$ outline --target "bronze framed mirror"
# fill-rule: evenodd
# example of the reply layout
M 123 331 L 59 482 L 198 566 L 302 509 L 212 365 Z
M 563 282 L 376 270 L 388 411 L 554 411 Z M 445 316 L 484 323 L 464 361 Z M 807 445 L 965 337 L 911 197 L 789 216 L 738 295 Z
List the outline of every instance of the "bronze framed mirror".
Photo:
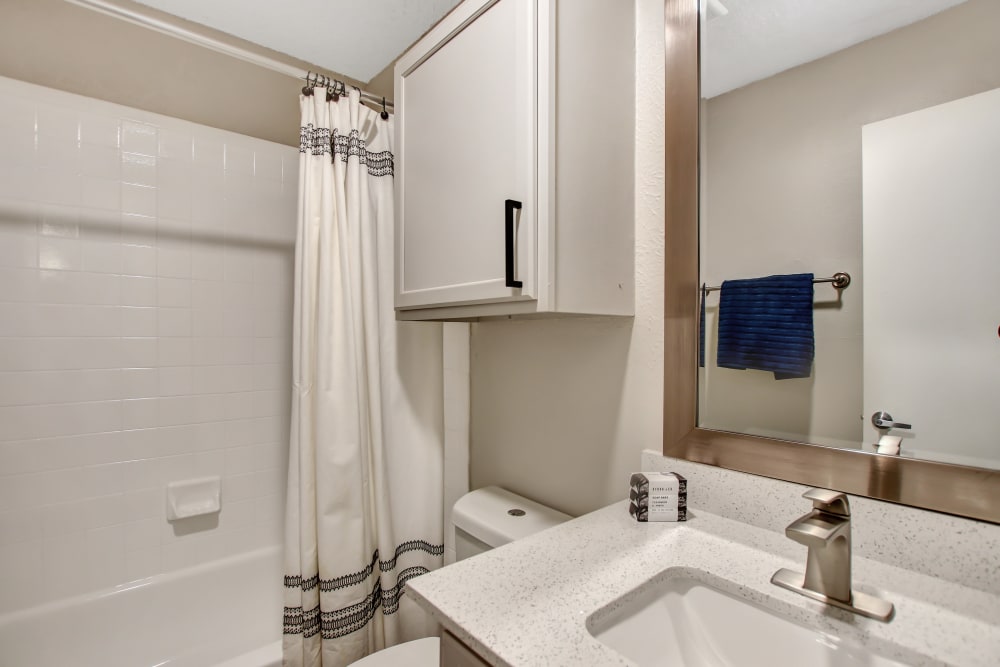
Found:
M 881 454 L 700 427 L 698 419 L 698 356 L 700 279 L 699 252 L 700 0 L 665 0 L 665 175 L 666 185 L 664 333 L 664 455 L 738 471 L 996 523 L 1000 523 L 1000 470 Z

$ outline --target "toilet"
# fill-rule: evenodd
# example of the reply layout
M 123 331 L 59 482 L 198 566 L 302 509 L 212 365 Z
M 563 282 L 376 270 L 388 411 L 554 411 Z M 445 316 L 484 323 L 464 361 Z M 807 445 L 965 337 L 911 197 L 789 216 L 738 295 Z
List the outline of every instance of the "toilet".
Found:
M 572 517 L 496 486 L 474 490 L 460 498 L 453 507 L 452 516 L 457 561 L 464 559 L 567 521 Z M 382 650 L 353 663 L 351 667 L 439 667 L 439 641 L 436 636 L 407 642 Z

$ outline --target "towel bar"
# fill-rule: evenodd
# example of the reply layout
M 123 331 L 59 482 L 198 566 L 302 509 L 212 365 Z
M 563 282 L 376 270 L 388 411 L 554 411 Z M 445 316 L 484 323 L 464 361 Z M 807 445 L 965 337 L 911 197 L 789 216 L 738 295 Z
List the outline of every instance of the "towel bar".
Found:
M 848 273 L 842 272 L 837 272 L 832 277 L 822 278 L 814 278 L 812 283 L 832 283 L 833 287 L 837 289 L 843 289 L 849 286 L 851 282 L 851 277 Z M 721 286 L 708 286 L 703 284 L 701 290 L 705 293 L 721 290 Z

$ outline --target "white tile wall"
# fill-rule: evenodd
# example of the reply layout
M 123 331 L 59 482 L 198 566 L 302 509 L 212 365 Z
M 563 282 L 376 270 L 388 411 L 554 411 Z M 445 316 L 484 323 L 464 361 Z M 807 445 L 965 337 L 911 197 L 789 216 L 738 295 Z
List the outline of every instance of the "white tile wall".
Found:
M 470 404 L 470 328 L 468 323 L 444 323 L 443 328 L 443 387 L 445 434 L 444 471 L 444 500 L 445 564 L 450 564 L 456 560 L 453 528 L 451 524 L 451 510 L 456 501 L 469 490 L 469 426 Z
M 292 283 L 298 155 L 295 149 L 7 79 L 0 79 L 0 598 L 0 614 L 281 541 L 288 428 Z M 181 535 L 164 518 L 164 494 L 167 481 L 214 474 L 223 476 L 222 510 L 217 525 Z

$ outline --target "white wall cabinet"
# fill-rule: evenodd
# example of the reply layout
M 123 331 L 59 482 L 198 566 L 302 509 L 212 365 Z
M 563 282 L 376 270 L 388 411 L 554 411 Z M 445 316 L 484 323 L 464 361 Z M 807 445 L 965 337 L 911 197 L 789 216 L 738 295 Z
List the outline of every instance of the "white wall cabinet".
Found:
M 634 309 L 634 3 L 609 0 L 465 0 L 399 59 L 395 68 L 396 148 L 395 303 L 398 319 L 466 319 L 495 316 L 537 314 L 633 315 Z

